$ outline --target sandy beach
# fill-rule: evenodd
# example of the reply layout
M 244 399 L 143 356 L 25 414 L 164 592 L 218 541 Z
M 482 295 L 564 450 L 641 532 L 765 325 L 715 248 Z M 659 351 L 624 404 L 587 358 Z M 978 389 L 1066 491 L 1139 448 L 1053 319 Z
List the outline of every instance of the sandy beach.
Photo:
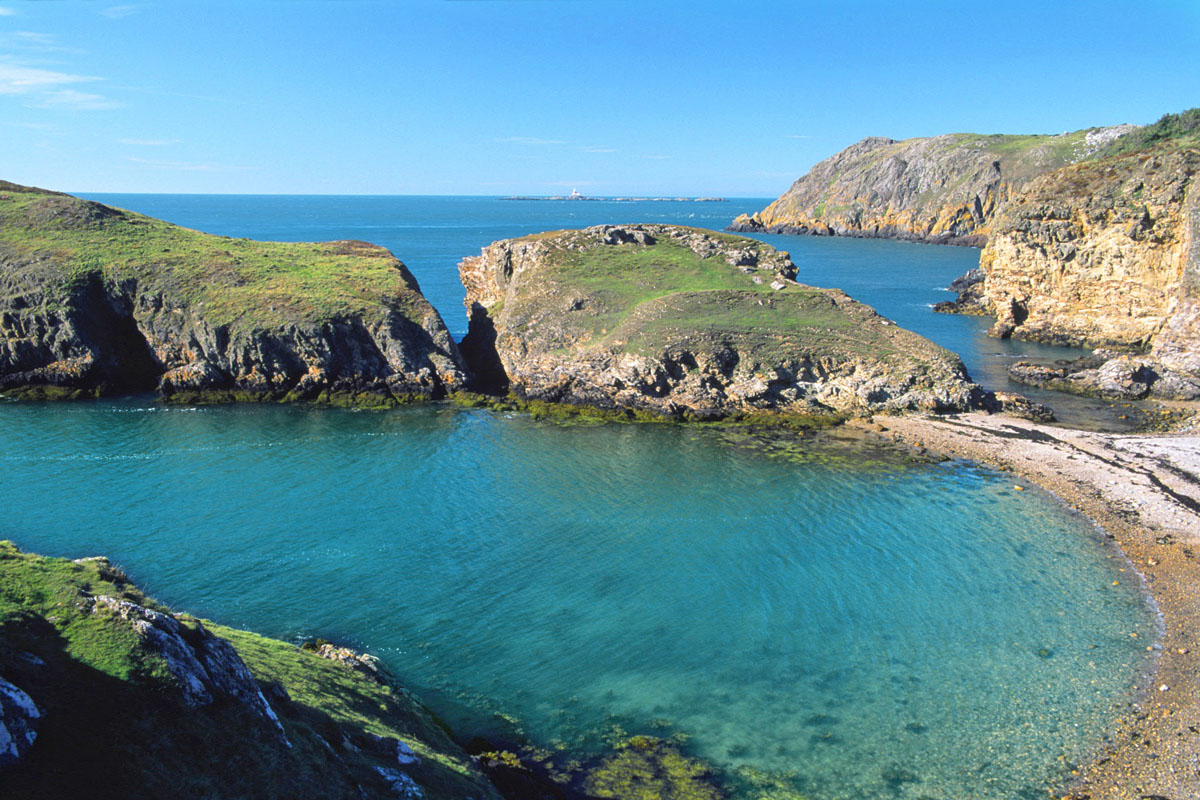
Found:
M 1060 795 L 1071 800 L 1189 800 L 1200 797 L 1200 559 L 1200 434 L 1121 435 L 1070 430 L 1003 416 L 973 413 L 935 418 L 891 417 L 850 424 L 919 449 L 984 463 L 1013 473 L 1015 486 L 1028 481 L 1049 490 L 1112 536 L 1144 579 L 1147 588 L 1162 613 L 1165 629 L 1161 643 L 1147 642 L 1147 647 L 1162 647 L 1157 672 L 1093 760 Z

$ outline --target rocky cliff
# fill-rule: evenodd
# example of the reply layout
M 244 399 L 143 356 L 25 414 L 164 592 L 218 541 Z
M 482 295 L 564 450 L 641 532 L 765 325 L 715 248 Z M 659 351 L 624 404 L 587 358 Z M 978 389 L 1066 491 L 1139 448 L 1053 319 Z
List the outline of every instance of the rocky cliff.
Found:
M 0 391 L 10 395 L 70 396 L 156 390 L 166 397 L 384 403 L 438 396 L 465 383 L 467 375 L 455 345 L 438 314 L 423 297 L 411 272 L 385 249 L 361 242 L 273 243 L 206 235 L 140 215 L 66 195 L 0 182 Z
M 392 683 L 368 657 L 327 645 L 306 651 L 289 644 L 205 622 L 167 609 L 144 595 L 103 557 L 68 561 L 22 553 L 8 541 L 0 544 L 0 795 L 13 799 L 165 797 L 261 798 L 404 798 L 500 800 L 497 792 L 442 727 L 406 690 Z
M 980 262 L 986 277 L 975 304 L 997 318 L 992 334 L 1102 349 L 1099 358 L 1072 367 L 1038 371 L 1019 366 L 1013 373 L 1018 380 L 1120 398 L 1135 398 L 1150 395 L 1167 398 L 1200 398 L 1200 192 L 1197 188 L 1200 149 L 1168 146 L 1135 152 L 1065 168 L 1036 179 L 998 217 Z
M 1028 136 L 953 134 L 899 141 L 878 137 L 866 138 L 821 162 L 766 208 L 752 215 L 738 216 L 729 230 L 901 239 L 937 243 L 983 246 L 996 211 L 1033 177 L 1089 157 L 1134 127 L 1118 126 L 1050 136 Z
M 471 320 L 463 350 L 478 375 L 498 391 L 507 388 L 526 399 L 701 419 L 759 413 L 838 414 L 884 411 L 963 409 L 981 400 L 957 356 L 894 324 L 839 291 L 796 284 L 795 269 L 787 255 L 757 241 L 688 228 L 657 225 L 630 225 L 557 232 L 498 242 L 459 264 Z

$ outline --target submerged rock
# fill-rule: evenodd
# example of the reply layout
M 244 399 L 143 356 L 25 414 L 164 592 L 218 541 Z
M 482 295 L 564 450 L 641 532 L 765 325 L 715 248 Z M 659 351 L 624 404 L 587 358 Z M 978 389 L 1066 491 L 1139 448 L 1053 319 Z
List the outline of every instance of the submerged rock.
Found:
M 463 350 L 480 380 L 494 392 L 509 390 L 527 400 L 625 410 L 675 418 L 706 419 L 761 413 L 832 415 L 882 411 L 945 411 L 966 409 L 983 397 L 955 355 L 900 327 L 839 291 L 796 284 L 796 271 L 787 254 L 753 240 L 689 228 L 660 225 L 597 226 L 497 242 L 459 264 L 471 320 Z
M 682 753 L 677 747 L 663 740 L 646 736 L 636 736 L 618 745 L 615 751 L 586 772 L 582 787 L 587 797 L 617 800 L 720 800 L 726 795 L 715 783 L 715 777 L 707 765 Z

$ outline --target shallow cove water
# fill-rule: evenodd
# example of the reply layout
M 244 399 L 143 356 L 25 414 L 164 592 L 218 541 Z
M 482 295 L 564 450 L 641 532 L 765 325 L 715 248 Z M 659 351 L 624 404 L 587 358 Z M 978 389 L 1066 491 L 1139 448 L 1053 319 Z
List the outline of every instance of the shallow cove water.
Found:
M 689 736 L 687 748 L 720 768 L 738 798 L 888 798 L 1034 798 L 1097 745 L 1145 670 L 1157 623 L 1119 557 L 1089 526 L 1037 491 L 1016 492 L 1010 478 L 965 463 L 918 464 L 835 433 L 801 441 L 707 428 L 644 425 L 554 425 L 516 416 L 429 406 L 378 413 L 279 407 L 166 408 L 136 397 L 122 401 L 52 405 L 0 404 L 0 533 L 30 550 L 67 556 L 107 553 L 159 599 L 215 619 L 287 639 L 324 635 L 373 651 L 459 730 L 557 744 L 576 756 L 595 752 L 620 732 Z M 638 220 L 717 228 L 766 200 L 695 203 L 524 202 L 483 198 L 94 195 L 95 199 L 217 234 L 288 240 L 364 239 L 388 246 L 406 262 L 457 337 L 467 327 L 456 263 L 493 240 L 553 229 Z M 893 242 L 762 236 L 792 253 L 802 282 L 837 287 L 958 353 L 984 384 L 1005 389 L 1004 368 L 1015 355 L 1069 356 L 1075 353 L 985 339 L 983 319 L 932 314 L 929 304 L 950 296 L 941 288 L 978 263 L 978 251 Z M 1070 414 L 1077 423 L 1111 425 L 1113 413 L 1084 404 Z
M 330 636 L 375 653 L 458 729 L 512 735 L 509 716 L 522 734 L 579 755 L 595 752 L 613 732 L 689 735 L 687 747 L 732 779 L 736 797 L 887 798 L 1033 798 L 1094 749 L 1148 665 L 1146 645 L 1155 640 L 1156 619 L 1115 549 L 1048 495 L 1014 489 L 1012 478 L 962 462 L 918 463 L 837 432 L 803 440 L 745 431 L 662 425 L 561 425 L 488 412 L 428 406 L 375 412 L 260 406 L 173 408 L 134 398 L 116 402 L 0 405 L 1 535 L 32 551 L 71 556 L 107 553 L 159 599 L 204 616 L 282 638 Z

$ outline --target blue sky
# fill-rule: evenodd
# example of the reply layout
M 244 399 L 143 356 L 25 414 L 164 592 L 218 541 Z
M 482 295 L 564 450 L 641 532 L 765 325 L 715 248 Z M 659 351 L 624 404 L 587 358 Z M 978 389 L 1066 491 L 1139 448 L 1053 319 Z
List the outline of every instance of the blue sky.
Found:
M 957 131 L 1046 133 L 1124 122 L 1146 123 L 1167 112 L 1200 105 L 1200 2 L 859 2 L 655 2 L 651 0 L 323 0 L 121 2 L 57 0 L 0 0 L 0 178 L 69 191 L 384 194 L 554 194 L 576 186 L 586 194 L 775 196 L 818 160 L 867 135 L 910 137 Z

